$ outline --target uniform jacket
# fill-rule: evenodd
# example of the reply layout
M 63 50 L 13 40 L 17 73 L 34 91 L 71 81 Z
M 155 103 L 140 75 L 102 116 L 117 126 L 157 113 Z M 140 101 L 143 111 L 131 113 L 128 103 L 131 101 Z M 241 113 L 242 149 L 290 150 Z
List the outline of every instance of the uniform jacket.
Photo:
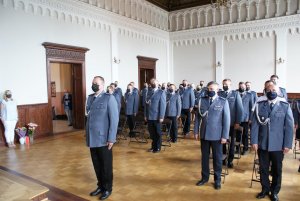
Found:
M 107 142 L 116 142 L 116 136 L 119 118 L 118 106 L 116 100 L 113 95 L 103 92 L 94 99 L 94 94 L 88 96 L 86 108 L 87 115 L 86 134 L 86 140 L 87 146 L 91 148 L 96 147 L 100 147 L 107 146 Z
M 296 100 L 293 105 L 293 106 L 294 122 L 296 126 L 297 124 L 299 129 L 300 127 L 300 100 Z
M 125 110 L 125 114 L 127 115 L 131 115 L 136 114 L 138 113 L 139 101 L 139 94 L 135 93 L 137 92 L 132 92 L 130 93 L 126 92 L 125 95 L 125 106 L 126 106 Z
M 181 112 L 181 99 L 179 94 L 177 93 L 172 93 L 174 94 L 168 93 L 167 95 L 166 102 L 167 100 L 166 115 L 168 117 L 173 117 L 180 116 Z
M 240 95 L 242 100 L 243 108 L 243 113 L 241 122 L 247 122 L 251 119 L 248 118 L 250 118 L 253 105 L 253 97 L 251 93 L 252 92 L 245 92 L 241 94 Z
M 279 151 L 284 149 L 282 148 L 292 148 L 293 135 L 293 131 L 294 121 L 292 111 L 288 103 L 279 99 L 278 99 L 271 112 L 269 101 L 268 100 L 264 100 L 257 102 L 252 119 L 251 136 L 251 144 L 258 144 L 259 149 L 270 151 Z M 264 125 L 259 122 L 259 121 L 263 122 L 267 121 L 268 117 L 270 120 L 269 124 Z
M 157 89 L 154 93 L 154 89 L 150 88 L 152 89 L 149 88 L 146 100 L 146 106 L 144 109 L 144 116 L 149 120 L 155 120 L 164 119 L 166 108 L 166 95 L 164 91 L 160 89 Z
M 231 126 L 233 126 L 235 124 L 239 124 L 242 122 L 243 112 L 243 106 L 241 98 L 238 92 L 233 90 L 230 90 L 226 96 L 226 91 L 219 91 L 218 95 L 222 97 L 227 99 L 229 104 L 230 110 L 231 122 Z
M 221 138 L 227 139 L 229 138 L 230 120 L 230 111 L 228 102 L 225 98 L 217 96 L 211 105 L 210 105 L 208 97 L 203 97 L 200 99 L 198 107 L 199 107 L 200 119 L 201 123 L 200 132 L 200 138 L 206 140 L 214 141 L 221 140 Z M 206 112 L 206 115 L 202 115 L 205 114 Z
M 193 89 L 189 87 L 188 87 L 184 89 L 183 89 L 181 93 L 182 105 L 182 109 L 186 109 L 193 108 L 195 104 L 195 95 Z
M 118 108 L 119 113 L 120 113 L 121 107 L 121 102 L 122 96 L 120 96 L 120 94 L 115 90 L 113 93 L 113 95 L 115 98 L 117 102 Z

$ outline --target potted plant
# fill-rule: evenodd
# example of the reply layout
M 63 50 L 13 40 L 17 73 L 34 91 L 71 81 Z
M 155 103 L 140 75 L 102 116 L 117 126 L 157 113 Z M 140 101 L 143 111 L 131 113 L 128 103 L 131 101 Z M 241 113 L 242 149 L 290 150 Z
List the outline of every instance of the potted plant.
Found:
M 25 137 L 27 132 L 27 128 L 25 127 L 19 127 L 16 129 L 15 130 L 19 137 L 19 141 L 22 146 L 25 142 Z
M 36 128 L 38 125 L 34 123 L 29 123 L 28 125 L 27 123 L 28 131 L 28 135 L 30 139 L 30 143 L 33 143 L 34 136 Z

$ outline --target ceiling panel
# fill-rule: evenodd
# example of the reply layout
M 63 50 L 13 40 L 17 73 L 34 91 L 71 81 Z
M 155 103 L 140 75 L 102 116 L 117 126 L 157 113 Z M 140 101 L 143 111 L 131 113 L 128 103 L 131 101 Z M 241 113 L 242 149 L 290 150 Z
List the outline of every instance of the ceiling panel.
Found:
M 211 0 L 147 0 L 147 1 L 156 5 L 168 11 L 172 11 L 182 9 L 198 6 L 210 4 L 211 2 Z

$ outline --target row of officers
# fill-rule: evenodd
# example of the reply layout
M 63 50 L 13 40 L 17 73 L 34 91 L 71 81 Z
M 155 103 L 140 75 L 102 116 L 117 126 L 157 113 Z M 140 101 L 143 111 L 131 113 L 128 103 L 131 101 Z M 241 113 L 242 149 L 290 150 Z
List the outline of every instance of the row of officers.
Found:
M 134 87 L 134 83 L 129 83 L 124 97 L 125 105 L 125 113 L 130 131 L 134 130 L 134 120 L 138 112 L 139 100 L 141 96 L 144 113 L 144 119 L 147 123 L 152 143 L 150 151 L 154 153 L 160 152 L 161 146 L 161 125 L 166 117 L 172 121 L 170 133 L 172 142 L 176 142 L 178 130 L 177 121 L 180 116 L 184 116 L 184 135 L 188 135 L 190 131 L 191 113 L 195 110 L 195 123 L 194 134 L 199 134 L 201 143 L 202 161 L 202 178 L 196 185 L 201 186 L 207 183 L 209 179 L 209 159 L 210 151 L 212 149 L 215 189 L 221 189 L 222 156 L 226 149 L 225 143 L 229 145 L 228 167 L 233 167 L 234 152 L 235 130 L 242 126 L 246 132 L 240 135 L 244 144 L 244 153 L 248 148 L 248 126 L 251 125 L 251 144 L 254 150 L 258 152 L 259 157 L 262 190 L 257 196 L 258 200 L 270 194 L 271 200 L 279 200 L 278 196 L 281 186 L 283 156 L 292 148 L 294 121 L 292 110 L 288 103 L 285 89 L 278 87 L 278 76 L 273 75 L 270 80 L 265 82 L 264 95 L 258 98 L 255 92 L 251 91 L 251 83 L 239 82 L 239 90 L 232 90 L 230 78 L 223 80 L 223 89 L 215 82 L 209 82 L 206 87 L 201 86 L 194 90 L 184 79 L 178 91 L 173 83 L 166 87 L 160 86 L 158 80 L 151 79 L 149 87 L 145 86 L 140 95 L 138 89 Z M 115 82 L 106 89 L 108 93 L 104 93 L 104 78 L 94 77 L 92 88 L 95 93 L 89 96 L 87 102 L 87 144 L 91 149 L 91 154 L 98 181 L 98 188 L 90 194 L 95 195 L 101 194 L 108 197 L 112 190 L 112 170 L 108 171 L 109 178 L 105 172 L 97 171 L 101 165 L 106 165 L 105 160 L 109 161 L 108 169 L 112 169 L 112 156 L 111 149 L 116 139 L 117 127 L 121 108 L 122 92 Z M 103 152 L 96 149 L 105 146 L 105 151 L 110 150 L 108 156 L 103 162 Z M 271 164 L 272 170 L 272 182 L 269 181 L 269 168 Z M 100 94 L 101 99 L 95 101 Z

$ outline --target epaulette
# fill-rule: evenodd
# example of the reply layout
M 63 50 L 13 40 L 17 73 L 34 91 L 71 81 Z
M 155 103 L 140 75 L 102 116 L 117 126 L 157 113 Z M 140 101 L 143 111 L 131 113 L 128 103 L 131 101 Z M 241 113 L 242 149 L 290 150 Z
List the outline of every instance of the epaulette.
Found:
M 259 98 L 258 96 L 257 103 L 258 103 L 266 101 L 268 101 L 267 97 L 265 96 L 260 96 Z
M 94 93 L 90 94 L 87 96 L 94 96 L 96 94 Z
M 228 100 L 227 99 L 221 96 L 217 96 L 219 97 L 219 99 L 226 101 L 224 100 Z

